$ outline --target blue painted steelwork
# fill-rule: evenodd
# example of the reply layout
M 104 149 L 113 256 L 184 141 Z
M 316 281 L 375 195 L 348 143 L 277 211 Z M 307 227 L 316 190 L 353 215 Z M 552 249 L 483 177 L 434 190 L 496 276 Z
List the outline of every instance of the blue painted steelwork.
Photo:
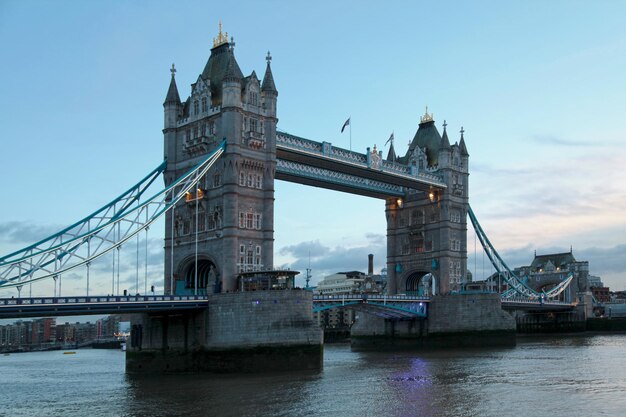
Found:
M 0 299 L 0 318 L 44 317 L 49 316 L 72 315 L 114 314 L 185 310 L 200 310 L 208 308 L 207 296 L 98 296 L 86 297 L 74 296 L 69 297 L 9 298 Z
M 571 282 L 573 278 L 573 273 L 570 273 L 566 279 L 547 292 L 539 292 L 529 287 L 525 280 L 521 278 L 511 270 L 498 253 L 486 235 L 478 221 L 471 207 L 467 211 L 477 236 L 486 254 L 499 275 L 506 281 L 510 288 L 501 295 L 504 298 L 509 298 L 515 294 L 519 294 L 523 297 L 540 300 L 547 299 L 551 299 L 559 295 Z
M 140 199 L 143 194 L 152 184 L 166 169 L 167 162 L 163 161 L 162 163 L 137 183 L 112 201 L 81 220 L 42 240 L 19 250 L 4 256 L 0 258 L 0 266 L 5 264 L 14 263 L 39 254 L 45 250 L 52 248 L 64 241 L 63 237 L 67 234 L 67 239 L 77 240 L 75 233 L 68 233 L 77 228 L 79 233 L 87 223 L 93 220 L 98 221 L 109 217 L 108 213 L 113 210 L 112 218 L 116 218 L 120 216 L 134 203 Z M 44 249 L 40 247 L 45 243 L 49 243 L 50 247 Z M 116 207 L 117 203 L 122 203 L 121 207 Z M 31 250 L 39 250 L 30 254 Z M 18 258 L 14 257 L 22 256 Z
M 0 264 L 0 287 L 20 287 L 27 283 L 53 277 L 82 265 L 88 265 L 93 260 L 119 247 L 140 232 L 147 229 L 153 222 L 180 201 L 201 179 L 225 150 L 226 139 L 220 145 L 196 166 L 184 175 L 140 204 L 138 198 L 145 192 L 147 188 L 164 169 L 163 163 L 141 182 L 131 189 L 137 192 L 124 198 L 119 197 L 107 205 L 105 211 L 99 210 L 93 215 L 86 217 L 86 221 L 76 223 L 73 227 L 78 230 L 73 234 L 68 233 L 72 226 L 40 242 L 48 242 L 48 247 L 40 247 L 32 245 L 4 257 L 5 261 Z M 124 202 L 119 209 L 114 210 L 116 202 Z M 91 220 L 98 221 L 95 226 L 91 224 Z M 91 241 L 95 242 L 92 248 Z M 71 264 L 72 259 L 77 261 Z
M 446 188 L 446 185 L 442 178 L 435 174 L 418 170 L 413 167 L 390 161 L 382 160 L 379 167 L 371 167 L 368 161 L 368 155 L 332 146 L 332 144 L 327 142 L 318 142 L 293 135 L 283 132 L 277 132 L 276 139 L 276 143 L 277 149 L 292 151 L 300 154 L 312 156 L 321 160 L 330 160 L 355 167 L 373 170 L 391 175 L 400 178 L 407 179 L 438 188 Z
M 333 309 L 351 308 L 386 318 L 399 320 L 402 319 L 427 318 L 427 306 L 430 300 L 428 297 L 403 296 L 393 296 L 370 294 L 345 294 L 347 295 L 324 296 L 322 295 L 313 297 L 313 313 Z
M 387 196 L 404 197 L 405 191 L 403 187 L 397 185 L 369 179 L 316 167 L 311 166 L 290 161 L 286 161 L 279 159 L 277 162 L 276 171 L 280 173 L 293 175 L 302 178 L 307 178 L 332 184 L 340 185 L 355 189 L 376 192 Z

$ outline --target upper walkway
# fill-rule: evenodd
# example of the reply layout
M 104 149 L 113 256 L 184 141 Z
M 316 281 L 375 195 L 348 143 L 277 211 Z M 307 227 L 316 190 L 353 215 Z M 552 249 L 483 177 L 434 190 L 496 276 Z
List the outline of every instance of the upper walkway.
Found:
M 369 153 L 364 154 L 336 147 L 328 142 L 318 142 L 277 131 L 276 140 L 277 163 L 276 178 L 283 180 L 377 198 L 397 197 L 404 196 L 405 189 L 413 189 L 423 191 L 447 188 L 442 178 L 436 174 L 395 162 L 385 160 L 378 154 Z

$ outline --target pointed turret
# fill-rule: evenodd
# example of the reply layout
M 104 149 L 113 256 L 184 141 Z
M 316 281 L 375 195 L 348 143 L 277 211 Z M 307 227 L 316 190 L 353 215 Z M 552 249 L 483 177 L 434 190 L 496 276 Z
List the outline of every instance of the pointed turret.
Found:
M 278 93 L 275 86 L 272 73 L 270 64 L 272 59 L 270 52 L 268 51 L 266 58 L 267 64 L 266 71 L 262 83 L 261 90 L 263 98 L 265 108 L 267 112 L 270 116 L 276 117 L 277 113 L 277 99 Z
M 170 72 L 171 70 L 171 79 L 164 103 L 163 102 L 164 112 L 164 128 L 167 129 L 176 127 L 181 107 L 181 103 L 175 79 L 176 68 L 173 63 Z
M 223 82 L 233 81 L 234 82 L 240 82 L 243 78 L 243 74 L 235 58 L 233 50 L 234 43 L 231 38 L 231 46 L 229 49 L 229 58 L 225 73 L 224 75 Z
M 441 150 L 443 149 L 448 150 L 451 148 L 446 129 L 447 125 L 446 121 L 444 119 L 443 128 L 443 133 L 439 149 Z
M 234 42 L 232 38 L 227 52 L 228 56 L 228 60 L 222 81 L 222 101 L 221 106 L 226 107 L 232 106 L 241 107 L 241 95 L 243 75 L 234 55 Z
M 262 84 L 261 90 L 264 92 L 270 92 L 278 94 L 273 78 L 271 67 L 270 63 L 272 58 L 269 51 L 268 51 L 266 59 L 267 63 L 266 71 L 263 79 Z
M 174 64 L 172 64 L 171 73 L 171 79 L 164 103 L 164 104 L 180 104 L 180 99 L 175 79 L 175 74 L 176 70 Z
M 462 126 L 460 133 L 461 133 L 461 136 L 459 144 L 460 151 L 462 156 L 467 157 L 469 156 L 466 145 L 465 146 L 464 135 L 464 130 Z
M 441 142 L 441 137 L 436 128 L 432 113 L 428 113 L 428 107 L 426 107 L 425 115 L 420 117 L 420 121 L 418 129 L 414 137 L 409 146 L 407 153 L 403 158 L 405 164 L 408 159 L 408 157 L 414 153 L 417 148 L 424 150 L 427 156 L 427 161 L 428 167 L 434 167 L 438 165 L 438 153 Z

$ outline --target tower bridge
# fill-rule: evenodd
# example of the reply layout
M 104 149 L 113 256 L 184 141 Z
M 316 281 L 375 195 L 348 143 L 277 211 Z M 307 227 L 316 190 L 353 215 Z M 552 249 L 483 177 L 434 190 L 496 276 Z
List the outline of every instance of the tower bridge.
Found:
M 153 363 L 141 351 L 169 350 L 186 353 L 191 345 L 204 348 L 209 356 L 231 350 L 284 345 L 296 356 L 304 354 L 306 367 L 319 367 L 321 335 L 311 320 L 311 312 L 338 304 L 294 289 L 293 275 L 274 270 L 274 180 L 282 180 L 385 200 L 387 227 L 388 297 L 350 300 L 352 306 L 372 313 L 383 320 L 429 320 L 428 332 L 449 333 L 480 330 L 511 332 L 514 320 L 504 312 L 498 294 L 456 295 L 467 272 L 467 221 L 469 217 L 492 263 L 508 285 L 504 303 L 514 304 L 510 297 L 521 296 L 526 301 L 516 307 L 555 308 L 545 301 L 557 296 L 572 282 L 569 277 L 544 294 L 531 288 L 506 265 L 484 233 L 469 205 L 469 156 L 462 127 L 458 139 L 451 144 L 445 121 L 440 134 L 432 114 L 425 111 L 405 155 L 398 156 L 392 143 L 386 157 L 374 146 L 361 153 L 278 131 L 277 105 L 278 91 L 273 76 L 269 51 L 262 81 L 254 71 L 244 77 L 235 57 L 233 42 L 220 30 L 205 66 L 186 99 L 181 101 L 173 67 L 164 103 L 164 160 L 154 171 L 109 204 L 67 228 L 28 247 L 0 258 L 0 287 L 17 287 L 19 303 L 6 300 L 0 307 L 7 314 L 101 313 L 109 310 L 146 311 L 138 316 L 133 328 L 147 333 L 143 345 L 130 347 L 129 369 L 165 367 L 164 362 Z M 119 278 L 120 248 L 136 239 L 139 253 L 139 237 L 162 215 L 165 219 L 164 248 L 164 299 L 129 300 L 120 298 Z M 106 255 L 112 258 L 111 297 L 89 298 L 91 262 Z M 83 302 L 61 298 L 62 275 L 81 269 L 86 273 L 87 289 Z M 23 286 L 54 280 L 55 296 L 36 299 L 20 297 Z M 164 354 L 167 369 L 189 369 L 195 366 L 186 359 L 179 362 Z M 184 319 L 167 318 L 164 305 L 177 314 L 186 309 Z M 359 329 L 361 335 L 379 327 L 364 320 Z M 165 187 L 155 193 L 148 192 L 162 174 Z M 404 331 L 411 333 L 416 329 L 410 325 Z

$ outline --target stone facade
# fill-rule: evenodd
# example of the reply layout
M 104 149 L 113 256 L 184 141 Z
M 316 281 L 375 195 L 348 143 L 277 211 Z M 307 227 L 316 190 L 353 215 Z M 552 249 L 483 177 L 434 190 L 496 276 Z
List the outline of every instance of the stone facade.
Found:
M 406 155 L 397 161 L 410 166 L 412 170 L 424 171 L 441 176 L 447 187 L 443 190 L 432 189 L 429 193 L 409 189 L 403 199 L 390 198 L 386 201 L 388 290 L 390 294 L 446 294 L 460 289 L 467 271 L 467 213 L 469 205 L 469 155 L 466 148 L 462 129 L 459 142 L 450 146 L 445 123 L 442 136 L 437 130 L 431 115 L 427 113 L 422 118 L 417 132 Z
M 312 293 L 307 291 L 283 290 L 227 293 L 209 295 L 209 309 L 198 312 L 171 312 L 155 314 L 134 314 L 131 319 L 131 339 L 127 348 L 126 367 L 128 372 L 148 373 L 204 371 L 211 372 L 259 372 L 304 369 L 321 370 L 323 358 L 323 335 L 321 329 L 312 321 Z
M 262 84 L 254 71 L 247 77 L 243 76 L 234 55 L 234 43 L 224 38 L 220 32 L 204 70 L 191 87 L 191 94 L 183 103 L 179 97 L 173 69 L 171 81 L 164 105 L 164 152 L 167 164 L 164 180 L 166 186 L 191 169 L 225 140 L 227 149 L 206 176 L 201 179 L 197 190 L 188 194 L 186 201 L 180 203 L 166 215 L 165 238 L 165 294 L 200 294 L 236 290 L 236 277 L 239 272 L 273 268 L 273 230 L 276 118 L 277 94 L 270 66 L 271 58 L 268 53 L 266 71 Z

